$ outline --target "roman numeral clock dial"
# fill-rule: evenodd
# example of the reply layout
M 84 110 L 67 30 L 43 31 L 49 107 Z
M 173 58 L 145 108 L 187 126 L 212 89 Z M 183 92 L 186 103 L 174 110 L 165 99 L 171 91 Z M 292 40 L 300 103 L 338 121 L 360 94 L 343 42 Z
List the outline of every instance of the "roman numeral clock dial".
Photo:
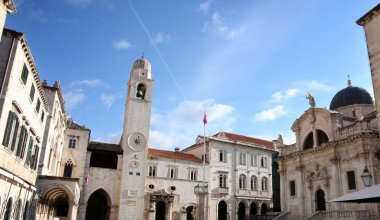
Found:
M 128 138 L 128 145 L 130 149 L 137 152 L 143 150 L 146 146 L 147 141 L 146 140 L 145 136 L 143 134 L 136 132 L 138 133 L 132 133 Z

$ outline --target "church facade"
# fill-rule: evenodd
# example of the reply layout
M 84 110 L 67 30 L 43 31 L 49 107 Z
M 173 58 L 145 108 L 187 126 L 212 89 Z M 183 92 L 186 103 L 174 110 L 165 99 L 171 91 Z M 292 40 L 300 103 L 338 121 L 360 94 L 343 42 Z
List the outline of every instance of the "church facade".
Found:
M 362 88 L 353 86 L 350 79 L 346 88 L 342 89 L 332 98 L 329 109 L 316 107 L 314 98 L 309 94 L 310 107 L 294 122 L 291 128 L 296 136 L 296 143 L 292 145 L 281 145 L 278 159 L 281 185 L 281 208 L 283 212 L 288 212 L 288 218 L 295 219 L 319 219 L 326 215 L 334 219 L 378 219 L 380 207 L 378 204 L 338 203 L 329 201 L 346 194 L 354 192 L 367 187 L 362 180 L 365 171 L 369 173 L 372 177 L 371 185 L 380 184 L 380 176 L 379 117 L 380 89 L 379 91 L 380 63 L 379 31 L 380 19 L 379 13 L 380 9 L 380 3 L 357 21 L 358 25 L 364 26 L 370 62 L 372 79 L 376 104 L 374 104 L 372 98 L 368 92 Z

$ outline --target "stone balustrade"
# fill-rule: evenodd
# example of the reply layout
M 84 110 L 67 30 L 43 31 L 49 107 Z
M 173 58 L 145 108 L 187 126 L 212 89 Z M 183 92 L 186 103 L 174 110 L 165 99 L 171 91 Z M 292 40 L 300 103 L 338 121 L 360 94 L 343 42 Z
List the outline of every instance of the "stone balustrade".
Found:
M 369 124 L 369 122 L 365 121 L 360 121 L 360 122 L 340 128 L 337 129 L 336 134 L 336 138 L 339 140 L 343 139 L 355 134 L 366 132 L 373 132 L 376 130 L 370 129 Z
M 289 216 L 289 213 L 291 212 L 284 212 L 279 215 L 273 218 L 272 220 L 287 220 Z
M 356 210 L 358 211 L 350 210 L 345 210 L 341 211 L 320 211 L 305 219 L 308 220 L 371 220 L 370 213 L 368 210 Z

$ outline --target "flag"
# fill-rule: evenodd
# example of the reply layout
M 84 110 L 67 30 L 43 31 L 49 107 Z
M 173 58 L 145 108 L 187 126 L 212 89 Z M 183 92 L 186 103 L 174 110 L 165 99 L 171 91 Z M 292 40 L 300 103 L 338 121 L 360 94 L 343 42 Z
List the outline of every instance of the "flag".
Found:
M 88 173 L 85 178 L 85 184 L 87 187 L 89 179 L 88 178 Z
M 205 126 L 207 123 L 207 117 L 205 112 L 204 115 L 203 122 Z

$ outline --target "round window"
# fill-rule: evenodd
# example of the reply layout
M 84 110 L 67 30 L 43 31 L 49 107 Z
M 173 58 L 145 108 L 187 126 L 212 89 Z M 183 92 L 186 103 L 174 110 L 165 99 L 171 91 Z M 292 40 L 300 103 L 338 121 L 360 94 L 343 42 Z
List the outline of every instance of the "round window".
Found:
M 154 189 L 154 185 L 152 184 L 151 183 L 148 187 L 150 188 L 148 189 Z

